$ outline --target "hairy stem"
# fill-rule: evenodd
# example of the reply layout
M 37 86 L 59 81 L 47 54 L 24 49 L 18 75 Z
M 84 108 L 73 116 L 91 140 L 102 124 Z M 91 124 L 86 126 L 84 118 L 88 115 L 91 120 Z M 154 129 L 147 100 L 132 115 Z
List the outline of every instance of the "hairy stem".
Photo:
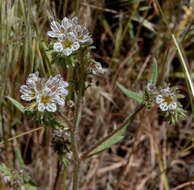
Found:
M 79 184 L 79 176 L 80 166 L 80 162 L 78 146 L 76 135 L 77 133 L 78 124 L 80 108 L 80 100 L 79 98 L 76 106 L 76 110 L 74 123 L 73 127 L 71 131 L 71 141 L 73 156 L 74 165 L 73 174 L 73 190 L 78 190 Z
M 79 180 L 80 166 L 80 162 L 81 160 L 79 156 L 79 150 L 77 136 L 77 130 L 79 127 L 80 120 L 81 116 L 81 107 L 82 97 L 84 96 L 85 86 L 86 74 L 85 69 L 84 56 L 85 52 L 83 51 L 81 52 L 80 53 L 80 58 L 79 56 L 80 62 L 80 64 L 77 70 L 76 77 L 76 79 L 78 83 L 78 87 L 77 100 L 76 104 L 74 120 L 74 124 L 71 131 L 71 138 L 73 157 L 74 162 L 73 177 L 73 190 L 78 190 L 79 188 Z

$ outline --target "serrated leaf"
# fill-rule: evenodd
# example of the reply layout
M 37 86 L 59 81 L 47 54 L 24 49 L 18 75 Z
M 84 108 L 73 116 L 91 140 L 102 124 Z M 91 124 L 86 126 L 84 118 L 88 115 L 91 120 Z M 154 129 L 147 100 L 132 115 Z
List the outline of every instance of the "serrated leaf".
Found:
M 19 110 L 23 113 L 25 112 L 25 107 L 17 101 L 14 99 L 8 96 L 7 95 L 7 99 Z
M 149 82 L 150 83 L 154 85 L 156 84 L 158 76 L 158 67 L 156 62 L 152 64 L 150 77 Z
M 129 90 L 122 85 L 118 83 L 117 84 L 117 85 L 124 94 L 128 97 L 138 102 L 138 103 L 142 103 L 143 101 L 143 94 L 137 93 Z

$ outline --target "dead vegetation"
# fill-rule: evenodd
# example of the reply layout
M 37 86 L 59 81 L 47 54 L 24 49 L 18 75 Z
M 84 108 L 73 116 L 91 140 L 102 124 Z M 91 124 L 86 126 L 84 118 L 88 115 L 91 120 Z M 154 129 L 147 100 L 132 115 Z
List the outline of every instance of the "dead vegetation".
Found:
M 193 45 L 194 47 L 193 17 L 194 0 L 188 0 L 159 1 L 164 14 L 162 16 L 155 0 L 101 0 L 97 1 L 91 0 L 58 1 L 44 0 L 40 1 L 32 0 L 0 0 L 1 15 L 0 38 L 0 135 L 2 141 L 27 131 L 40 127 L 17 111 L 4 96 L 10 95 L 19 101 L 19 87 L 23 82 L 28 73 L 38 70 L 43 75 L 47 76 L 58 71 L 65 74 L 62 67 L 56 67 L 50 63 L 50 57 L 45 53 L 48 43 L 48 39 L 46 35 L 49 25 L 49 21 L 55 18 L 61 19 L 65 16 L 79 15 L 82 23 L 86 24 L 92 33 L 95 49 L 92 54 L 107 70 L 106 74 L 97 78 L 94 85 L 88 89 L 84 100 L 81 127 L 78 132 L 81 152 L 85 152 L 95 143 L 118 127 L 135 107 L 136 103 L 126 97 L 116 86 L 117 81 L 129 89 L 139 92 L 145 88 L 150 67 L 155 57 L 159 67 L 159 84 L 166 82 L 178 86 L 186 97 L 181 101 L 187 113 L 187 119 L 174 125 L 170 125 L 158 116 L 158 111 L 156 107 L 150 111 L 143 109 L 137 116 L 130 128 L 124 140 L 97 156 L 92 157 L 82 164 L 82 168 L 80 180 L 81 184 L 80 190 L 194 190 L 194 146 L 193 142 L 194 126 L 192 117 L 193 113 L 193 99 L 190 99 L 191 93 L 186 84 L 184 74 L 174 45 L 168 30 L 172 31 L 180 42 L 186 59 L 191 76 L 193 76 L 194 62 Z M 24 163 L 23 173 L 32 177 L 30 183 L 35 184 L 39 190 L 70 190 L 70 176 L 72 169 L 69 165 L 67 174 L 62 172 L 58 156 L 51 147 L 52 129 L 42 129 L 0 145 L 0 160 L 9 167 L 19 171 Z M 3 179 L 0 189 L 5 190 L 12 187 L 4 186 Z

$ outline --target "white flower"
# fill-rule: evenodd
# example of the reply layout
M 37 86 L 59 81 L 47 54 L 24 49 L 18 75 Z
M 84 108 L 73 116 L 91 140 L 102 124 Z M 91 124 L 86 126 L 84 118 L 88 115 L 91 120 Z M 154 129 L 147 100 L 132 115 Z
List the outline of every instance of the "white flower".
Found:
M 11 177 L 9 176 L 3 176 L 3 178 L 2 179 L 5 184 L 10 183 L 11 179 Z
M 75 33 L 76 37 L 80 44 L 92 44 L 93 40 L 92 39 L 87 28 L 80 25 L 76 25 L 74 26 L 74 30 L 73 32 Z
M 51 29 L 51 31 L 49 31 L 48 30 L 47 35 L 53 38 L 57 38 L 58 40 L 54 45 L 54 50 L 58 52 L 63 52 L 65 56 L 66 54 L 67 56 L 71 54 L 72 54 L 72 52 L 80 48 L 80 46 L 90 45 L 93 42 L 91 37 L 87 28 L 79 24 L 78 19 L 77 17 L 74 17 L 71 19 L 64 17 L 60 25 L 60 23 L 56 21 L 52 21 L 50 25 Z
M 48 31 L 47 34 L 49 36 L 53 38 L 57 38 L 69 32 L 70 28 L 72 27 L 72 23 L 70 22 L 68 18 L 65 17 L 62 21 L 62 24 L 60 24 L 60 23 L 56 21 L 52 21 L 50 25 L 52 31 Z
M 46 111 L 51 112 L 56 112 L 57 110 L 57 105 L 60 106 L 64 106 L 65 102 L 65 98 L 68 94 L 68 90 L 66 89 L 68 86 L 68 82 L 64 81 L 60 74 L 53 77 L 52 76 L 47 79 L 43 78 L 39 78 L 38 73 L 33 73 L 28 76 L 28 77 L 26 81 L 26 85 L 21 85 L 20 90 L 21 94 L 22 92 L 21 99 L 26 101 L 31 102 L 31 106 L 34 110 L 35 107 L 38 111 L 42 112 Z
M 171 91 L 169 87 L 162 89 L 159 91 L 163 94 L 167 94 L 171 93 Z
M 96 75 L 97 74 L 104 74 L 105 73 L 105 69 L 103 69 L 101 64 L 99 62 L 96 62 L 92 63 L 91 68 L 89 68 L 89 70 L 91 73 Z
M 70 33 L 62 35 L 60 37 L 58 42 L 54 43 L 54 50 L 58 52 L 60 52 L 67 56 L 68 56 L 74 52 L 75 51 L 79 49 L 80 45 L 78 41 L 76 39 L 76 35 L 75 37 L 74 33 L 70 32 Z
M 177 107 L 177 100 L 175 94 L 171 91 L 169 87 L 165 88 L 160 90 L 160 94 L 156 96 L 156 104 L 159 104 L 159 106 L 162 111 L 175 110 Z
M 93 41 L 87 28 L 86 27 L 79 24 L 79 21 L 77 17 L 73 17 L 72 19 L 69 19 L 72 24 L 72 28 L 71 31 L 75 33 L 76 37 L 80 44 L 84 45 L 85 44 L 91 44 Z
M 157 104 L 161 104 L 163 101 L 163 96 L 162 95 L 158 95 L 156 98 L 156 102 Z
M 167 111 L 169 109 L 167 103 L 161 103 L 159 106 L 162 111 Z
M 156 90 L 156 86 L 154 85 L 155 84 L 149 83 L 147 85 L 147 90 L 150 92 L 154 92 Z
M 62 24 L 61 25 L 63 29 L 63 34 L 68 33 L 66 32 L 71 32 L 71 30 L 73 26 L 73 24 L 71 20 L 66 17 L 64 17 L 62 21 Z
M 37 91 L 37 87 L 36 85 L 39 81 L 40 80 L 38 76 L 38 73 L 32 73 L 31 75 L 30 73 L 26 81 L 26 85 L 22 85 L 20 88 L 20 92 L 22 93 L 21 98 L 23 100 L 27 101 L 31 101 L 36 99 Z

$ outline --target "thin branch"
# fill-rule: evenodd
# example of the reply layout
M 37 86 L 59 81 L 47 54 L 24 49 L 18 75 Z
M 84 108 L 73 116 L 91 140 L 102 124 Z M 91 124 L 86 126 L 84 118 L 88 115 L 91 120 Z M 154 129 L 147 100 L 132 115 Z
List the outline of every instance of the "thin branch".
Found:
M 0 145 L 4 144 L 6 142 L 11 141 L 17 138 L 27 135 L 31 133 L 39 130 L 45 128 L 42 126 L 37 128 L 36 128 L 28 131 L 15 136 L 10 138 L 5 141 L 0 142 Z
M 177 186 L 177 187 L 170 189 L 173 190 L 177 190 L 182 189 L 187 186 L 194 185 L 194 181 L 190 181 L 188 182 L 187 182 Z

